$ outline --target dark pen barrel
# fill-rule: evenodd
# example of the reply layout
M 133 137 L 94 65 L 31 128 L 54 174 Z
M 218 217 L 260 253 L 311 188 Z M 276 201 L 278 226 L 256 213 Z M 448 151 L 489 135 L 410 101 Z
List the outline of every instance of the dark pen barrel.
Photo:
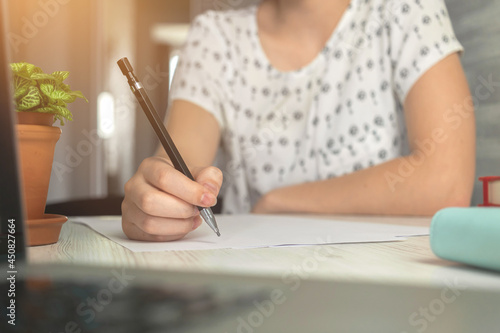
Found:
M 118 64 L 123 74 L 128 78 L 129 84 L 132 88 L 134 93 L 152 126 L 159 139 L 164 147 L 169 149 L 165 149 L 168 156 L 176 169 L 180 171 L 192 180 L 194 179 L 189 169 L 181 157 L 173 141 L 165 128 L 152 103 L 144 89 L 134 73 L 131 65 L 127 58 L 123 58 L 118 61 Z M 150 112 L 146 112 L 147 109 Z

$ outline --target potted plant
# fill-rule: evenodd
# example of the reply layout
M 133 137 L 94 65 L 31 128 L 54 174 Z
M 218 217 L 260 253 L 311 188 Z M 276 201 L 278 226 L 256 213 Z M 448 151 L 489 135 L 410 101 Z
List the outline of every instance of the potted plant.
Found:
M 11 64 L 14 89 L 14 101 L 17 113 L 17 131 L 19 143 L 19 151 L 25 203 L 27 215 L 28 237 L 28 245 L 38 245 L 49 244 L 57 242 L 62 225 L 68 218 L 60 215 L 45 215 L 45 209 L 56 142 L 58 141 L 61 134 L 61 128 L 52 125 L 58 120 L 62 126 L 66 120 L 72 120 L 72 115 L 66 106 L 79 98 L 86 99 L 80 91 L 71 91 L 70 86 L 62 82 L 69 76 L 69 72 L 62 71 L 49 74 L 44 73 L 40 68 L 28 63 L 23 62 Z

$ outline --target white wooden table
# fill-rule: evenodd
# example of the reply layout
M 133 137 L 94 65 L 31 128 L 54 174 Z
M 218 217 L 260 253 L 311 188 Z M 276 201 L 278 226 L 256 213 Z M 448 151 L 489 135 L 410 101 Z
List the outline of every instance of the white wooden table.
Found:
M 413 237 L 403 241 L 379 243 L 329 245 L 315 246 L 250 249 L 240 250 L 228 249 L 197 251 L 134 253 L 81 224 L 75 224 L 71 218 L 63 227 L 58 244 L 29 248 L 28 257 L 31 263 L 68 263 L 136 268 L 140 269 L 220 273 L 278 277 L 289 282 L 295 278 L 343 281 L 371 282 L 395 285 L 430 286 L 447 286 L 455 284 L 474 289 L 500 290 L 500 273 L 483 270 L 437 258 L 431 251 L 428 237 Z M 320 218 L 365 222 L 422 226 L 429 226 L 431 218 L 420 217 L 331 216 L 321 216 Z

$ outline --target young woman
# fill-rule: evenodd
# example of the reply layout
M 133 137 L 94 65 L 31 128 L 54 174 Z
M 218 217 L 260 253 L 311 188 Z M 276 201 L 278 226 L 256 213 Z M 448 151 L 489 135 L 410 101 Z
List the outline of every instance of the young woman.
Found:
M 463 49 L 455 37 L 443 0 L 266 0 L 254 7 L 223 12 L 206 12 L 194 21 L 177 70 L 170 96 L 172 101 L 168 129 L 187 163 L 192 168 L 196 181 L 191 181 L 173 168 L 163 152 L 145 160 L 135 175 L 126 185 L 123 206 L 123 231 L 132 239 L 163 241 L 179 239 L 198 227 L 202 221 L 195 206 L 213 206 L 222 185 L 222 171 L 211 166 L 220 144 L 225 155 L 223 196 L 225 213 L 265 213 L 382 214 L 429 215 L 446 206 L 468 206 L 472 190 L 475 160 L 475 129 L 472 101 L 458 55 Z

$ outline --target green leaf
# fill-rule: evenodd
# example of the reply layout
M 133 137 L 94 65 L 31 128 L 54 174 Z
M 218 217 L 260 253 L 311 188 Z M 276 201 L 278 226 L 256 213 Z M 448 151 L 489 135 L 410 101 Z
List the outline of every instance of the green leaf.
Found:
M 62 101 L 66 103 L 72 103 L 77 98 L 66 92 L 62 90 L 56 90 L 56 86 L 49 84 L 41 84 L 40 86 L 40 90 L 53 101 Z
M 21 75 L 29 75 L 32 70 L 31 71 L 28 69 L 32 68 L 31 69 L 35 67 L 36 66 L 23 62 L 19 63 L 15 63 L 11 64 L 11 69 L 14 74 Z
M 55 90 L 55 85 L 49 81 L 45 81 L 45 82 L 40 84 L 40 91 L 46 96 L 50 97 L 50 96 Z
M 35 75 L 33 74 L 43 73 L 43 70 L 40 68 L 31 64 L 27 63 L 26 64 L 26 69 L 30 76 Z
M 14 77 L 18 77 L 18 78 L 26 80 L 30 82 L 30 84 L 35 84 L 31 78 L 31 75 L 26 72 L 19 72 L 14 74 Z
M 29 87 L 29 90 L 27 94 L 22 98 L 20 100 L 17 105 L 18 110 L 23 111 L 25 111 L 36 107 L 40 105 L 41 101 L 39 89 L 35 87 Z
M 54 114 L 54 119 L 59 120 L 63 126 L 65 120 L 73 120 L 72 115 L 66 104 L 74 102 L 78 97 L 88 101 L 81 91 L 72 91 L 69 85 L 62 82 L 67 79 L 70 73 L 66 71 L 57 71 L 50 74 L 46 74 L 37 66 L 24 62 L 10 64 L 13 75 L 14 99 L 18 111 L 25 111 L 47 113 Z
M 72 91 L 69 85 L 67 84 L 62 83 L 60 86 L 61 89 L 69 93 L 72 92 Z
M 73 91 L 69 93 L 71 95 L 75 97 L 75 99 L 77 98 L 81 98 L 85 100 L 88 104 L 88 101 L 86 97 L 85 97 L 81 91 Z
M 20 100 L 21 99 L 28 94 L 29 90 L 29 87 L 27 86 L 23 87 L 22 87 L 15 89 L 14 94 L 14 99 L 15 103 L 18 103 Z
M 52 73 L 52 76 L 58 80 L 61 83 L 66 79 L 68 78 L 70 73 L 67 71 L 57 71 Z
M 14 95 L 14 102 L 17 103 L 25 96 L 27 95 L 29 91 L 29 87 L 22 87 L 24 88 L 17 89 L 15 90 Z
M 30 77 L 34 74 L 40 73 L 44 73 L 43 72 L 40 68 L 28 63 L 24 62 L 19 62 L 21 63 L 17 63 L 11 64 L 11 68 L 14 74 L 15 74 L 28 78 L 32 78 Z
M 14 76 L 14 89 L 16 93 L 18 89 L 28 89 L 29 86 L 32 85 L 32 81 L 23 77 L 19 76 L 15 75 L 17 76 Z
M 73 121 L 72 114 L 66 107 L 60 106 L 55 106 L 53 107 L 57 110 L 58 114 L 59 115 L 67 119 L 68 120 Z
M 38 109 L 34 110 L 34 112 L 43 113 L 56 113 L 57 111 L 58 110 L 52 107 L 43 107 L 41 108 L 36 108 Z
M 10 65 L 11 69 L 14 74 L 19 72 L 25 67 L 24 63 L 11 63 Z
M 57 83 L 57 79 L 53 76 L 49 74 L 41 73 L 35 73 L 37 74 L 33 74 L 31 77 L 32 80 L 41 81 L 52 81 L 55 83 Z

